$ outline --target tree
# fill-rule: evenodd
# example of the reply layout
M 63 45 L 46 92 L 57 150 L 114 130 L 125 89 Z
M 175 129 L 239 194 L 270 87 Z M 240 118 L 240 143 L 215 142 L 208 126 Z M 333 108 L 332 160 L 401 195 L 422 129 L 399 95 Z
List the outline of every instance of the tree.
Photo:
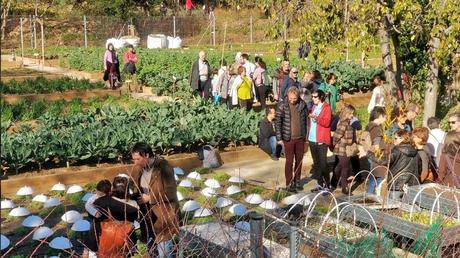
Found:
M 420 93 L 420 100 L 424 98 L 424 122 L 430 116 L 435 115 L 438 91 L 448 83 L 444 78 L 460 76 L 460 45 L 460 0 L 329 0 L 312 0 L 304 5 L 302 0 L 271 4 L 270 18 L 274 21 L 273 30 L 279 32 L 281 22 L 280 10 L 284 10 L 281 15 L 290 17 L 290 21 L 298 22 L 294 26 L 302 26 L 302 32 L 301 39 L 308 38 L 312 41 L 313 53 L 323 57 L 328 54 L 323 52 L 329 44 L 345 45 L 350 45 L 355 46 L 365 52 L 369 51 L 369 47 L 378 35 L 387 80 L 391 87 L 394 100 L 398 99 L 397 92 L 398 88 L 403 92 L 401 74 L 403 70 L 410 72 L 415 79 L 417 89 Z M 267 0 L 260 0 L 259 4 L 267 8 Z M 394 56 L 397 63 L 393 64 L 392 56 Z M 271 33 L 276 36 L 280 33 Z

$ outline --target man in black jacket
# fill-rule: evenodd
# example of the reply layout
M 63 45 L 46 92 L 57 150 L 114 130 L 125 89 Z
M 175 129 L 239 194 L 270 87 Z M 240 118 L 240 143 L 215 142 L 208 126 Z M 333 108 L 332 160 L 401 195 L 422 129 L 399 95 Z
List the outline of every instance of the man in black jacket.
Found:
M 289 88 L 294 87 L 300 89 L 300 83 L 297 78 L 298 76 L 298 72 L 297 68 L 293 67 L 289 72 L 289 76 L 285 77 L 282 84 L 281 91 L 281 97 L 282 95 L 281 101 L 282 101 L 286 98 L 287 94 Z
M 276 114 L 275 109 L 270 107 L 266 109 L 266 118 L 260 121 L 259 130 L 259 137 L 258 146 L 266 153 L 271 155 L 272 160 L 278 160 L 280 156 L 282 149 L 282 145 L 277 143 L 276 135 L 274 125 L 274 121 Z
M 307 132 L 307 122 L 308 112 L 305 102 L 299 100 L 299 91 L 295 86 L 288 89 L 286 100 L 281 103 L 278 106 L 275 123 L 276 127 L 276 136 L 279 144 L 284 146 L 286 159 L 285 168 L 286 185 L 289 191 L 295 192 L 297 187 L 300 191 L 302 188 L 299 181 L 302 167 L 302 161 L 304 153 L 304 148 Z M 293 172 L 293 166 L 294 156 L 295 158 L 295 168 Z
M 209 63 L 206 59 L 206 51 L 199 51 L 199 59 L 193 63 L 190 76 L 190 87 L 194 90 L 196 94 L 208 101 L 209 97 L 211 86 L 211 75 L 212 71 L 210 67 Z

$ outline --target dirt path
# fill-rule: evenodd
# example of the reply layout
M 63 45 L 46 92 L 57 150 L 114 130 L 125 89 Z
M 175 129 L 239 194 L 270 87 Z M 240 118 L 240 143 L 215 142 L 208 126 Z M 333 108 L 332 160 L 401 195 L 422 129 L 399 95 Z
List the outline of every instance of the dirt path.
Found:
M 9 67 L 13 68 L 15 66 L 7 63 L 14 63 L 18 66 L 15 68 L 23 68 L 32 70 L 44 73 L 54 74 L 66 76 L 77 79 L 87 79 L 93 82 L 101 81 L 101 79 L 95 79 L 94 74 L 87 72 L 77 71 L 63 68 L 59 67 L 47 66 L 40 63 L 42 61 L 36 59 L 28 58 L 23 58 L 23 60 L 19 60 L 13 61 L 10 55 L 1 55 L 2 67 L 6 63 Z

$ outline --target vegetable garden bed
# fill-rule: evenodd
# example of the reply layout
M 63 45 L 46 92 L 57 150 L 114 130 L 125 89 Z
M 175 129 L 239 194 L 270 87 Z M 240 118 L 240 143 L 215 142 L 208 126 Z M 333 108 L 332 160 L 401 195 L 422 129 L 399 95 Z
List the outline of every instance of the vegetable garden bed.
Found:
M 441 194 L 438 200 L 434 210 L 437 211 L 439 206 L 439 212 L 445 215 L 458 217 L 460 215 L 458 214 L 459 204 L 455 199 L 455 196 L 460 203 L 460 191 L 449 187 L 437 184 L 426 184 L 428 185 L 413 186 L 409 187 L 407 195 L 408 200 L 412 203 L 416 197 L 419 192 L 420 193 L 415 201 L 417 204 L 426 209 L 431 210 L 436 199 L 438 194 Z
M 425 210 L 417 211 L 417 208 L 413 213 L 412 219 L 409 218 L 410 206 L 401 202 L 399 208 L 388 208 L 384 207 L 379 209 L 366 207 L 353 209 L 348 209 L 343 212 L 344 216 L 368 224 L 372 225 L 374 221 L 380 226 L 388 232 L 391 232 L 407 238 L 415 240 L 425 235 L 430 228 L 429 212 Z M 433 221 L 441 221 L 442 225 L 440 241 L 442 247 L 456 244 L 460 242 L 460 226 L 458 222 L 434 212 Z M 359 198 L 363 196 L 355 196 L 354 199 Z
M 71 90 L 63 92 L 58 92 L 42 94 L 32 94 L 10 95 L 3 95 L 1 99 L 8 103 L 16 103 L 22 99 L 33 100 L 41 100 L 56 101 L 61 100 L 70 101 L 76 98 L 78 98 L 83 101 L 87 101 L 94 98 L 101 98 L 110 96 L 116 98 L 122 96 L 121 90 L 95 89 L 93 90 Z
M 39 94 L 57 92 L 64 92 L 70 90 L 86 90 L 103 89 L 105 85 L 101 82 L 97 83 L 93 83 L 88 80 L 83 80 L 73 79 L 69 77 L 63 77 L 53 80 L 47 79 L 44 77 L 40 76 L 31 80 L 27 80 L 19 82 L 13 80 L 8 82 L 0 82 L 0 91 L 4 94 Z
M 196 151 L 202 144 L 210 144 L 224 148 L 229 145 L 241 145 L 257 143 L 258 123 L 264 114 L 253 112 L 248 112 L 241 110 L 228 110 L 225 106 L 198 101 L 180 101 L 163 103 L 137 102 L 129 107 L 125 107 L 118 103 L 107 103 L 102 106 L 92 108 L 83 113 L 60 117 L 45 115 L 39 119 L 39 125 L 34 131 L 28 126 L 24 126 L 15 133 L 1 133 L 2 162 L 6 162 L 11 169 L 17 172 L 27 170 L 34 167 L 40 168 L 48 164 L 54 166 L 64 166 L 69 163 L 94 164 L 128 158 L 129 150 L 134 143 L 140 141 L 150 143 L 157 153 L 168 154 Z

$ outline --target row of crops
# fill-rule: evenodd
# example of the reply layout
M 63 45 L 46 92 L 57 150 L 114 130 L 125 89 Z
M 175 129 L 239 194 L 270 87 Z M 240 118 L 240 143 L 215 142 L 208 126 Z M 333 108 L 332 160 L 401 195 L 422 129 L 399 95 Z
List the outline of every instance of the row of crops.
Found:
M 0 82 L 0 92 L 3 94 L 37 94 L 57 92 L 62 92 L 70 90 L 87 90 L 100 89 L 104 88 L 104 83 L 100 82 L 96 83 L 90 82 L 89 80 L 85 80 L 73 79 L 69 77 L 63 77 L 56 79 L 51 80 L 41 76 L 34 79 L 30 79 L 23 81 L 17 81 L 13 80 L 8 82 Z
M 118 102 L 107 102 L 100 106 L 94 105 L 89 107 L 83 112 L 67 115 L 60 115 L 45 113 L 35 124 L 21 123 L 15 128 L 14 133 L 6 133 L 7 127 L 2 126 L 1 143 L 1 161 L 7 163 L 10 168 L 17 171 L 31 166 L 40 168 L 48 165 L 52 166 L 76 163 L 82 164 L 106 161 L 115 161 L 126 156 L 133 143 L 139 141 L 146 142 L 154 146 L 157 152 L 163 154 L 195 150 L 203 143 L 226 145 L 230 143 L 243 144 L 257 143 L 258 121 L 262 118 L 262 114 L 253 112 L 246 112 L 239 110 L 229 110 L 223 106 L 218 106 L 196 100 L 194 101 L 180 101 L 158 104 L 147 102 L 136 102 L 128 107 Z
M 138 77 L 142 83 L 154 88 L 159 95 L 170 95 L 173 91 L 173 82 L 177 82 L 174 89 L 175 93 L 180 96 L 187 93 L 188 81 L 191 65 L 197 58 L 198 54 L 198 50 L 153 50 L 140 48 L 136 50 L 139 57 L 138 72 Z M 382 74 L 383 70 L 379 67 L 375 67 L 363 68 L 359 65 L 342 61 L 337 61 L 327 64 L 321 64 L 303 60 L 293 59 L 291 63 L 302 70 L 319 70 L 324 77 L 329 73 L 335 73 L 338 77 L 337 86 L 344 92 L 350 92 L 367 91 L 370 86 L 372 77 L 377 74 Z M 69 50 L 68 59 L 71 68 L 84 71 L 103 71 L 103 66 L 101 60 L 105 50 L 102 48 L 75 48 Z M 210 50 L 207 58 L 210 63 L 212 69 L 219 69 L 219 61 L 222 57 L 222 52 Z M 270 74 L 279 67 L 279 62 L 274 56 L 264 57 Z M 234 61 L 234 52 L 225 52 L 224 59 L 231 65 Z
M 191 92 L 188 81 L 191 65 L 197 58 L 197 50 L 153 50 L 138 48 L 137 52 L 140 60 L 138 64 L 138 78 L 143 84 L 153 87 L 157 95 L 173 95 L 177 97 L 188 98 Z M 324 77 L 331 72 L 339 76 L 337 85 L 342 92 L 351 92 L 367 91 L 370 86 L 372 77 L 377 74 L 382 74 L 382 69 L 378 67 L 363 68 L 359 65 L 338 60 L 328 64 L 322 64 L 296 59 L 291 64 L 304 70 L 319 70 Z M 65 77 L 55 80 L 49 80 L 43 77 L 21 82 L 12 81 L 6 83 L 0 82 L 0 91 L 5 94 L 49 93 L 58 91 L 99 89 L 104 87 L 104 83 L 92 83 L 87 80 L 78 80 Z M 84 71 L 95 72 L 100 71 L 102 79 L 103 64 L 101 60 L 105 50 L 101 48 L 69 48 L 67 55 L 70 68 Z M 212 68 L 218 68 L 219 61 L 222 57 L 221 51 L 208 51 L 208 59 Z M 279 62 L 274 56 L 263 58 L 267 64 L 269 74 L 279 67 Z M 233 63 L 234 53 L 227 52 L 224 56 L 229 64 Z M 121 53 L 119 59 L 123 59 Z

